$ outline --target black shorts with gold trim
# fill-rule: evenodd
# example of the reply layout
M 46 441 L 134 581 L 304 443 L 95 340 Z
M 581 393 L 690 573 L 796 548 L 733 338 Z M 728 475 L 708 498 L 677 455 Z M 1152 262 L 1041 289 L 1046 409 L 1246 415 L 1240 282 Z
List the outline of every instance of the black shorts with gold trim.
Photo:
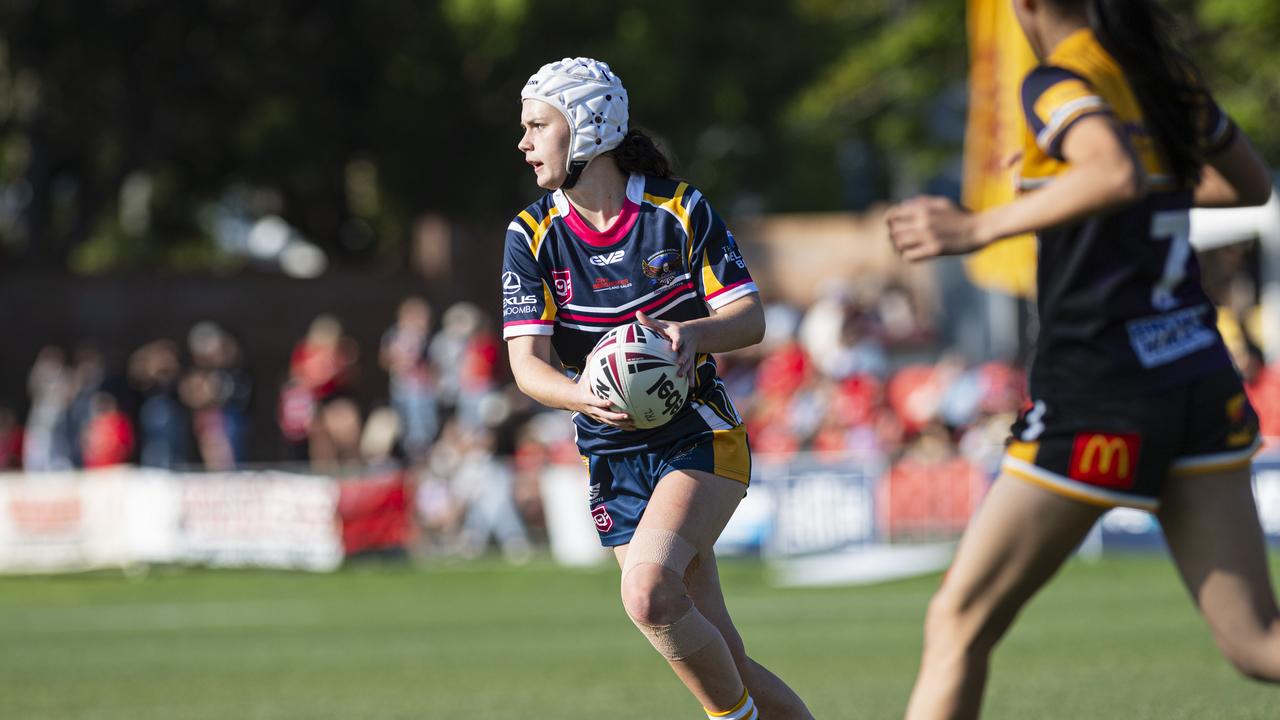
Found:
M 1207 474 L 1245 468 L 1261 444 L 1257 415 L 1245 396 L 1239 376 L 1233 368 L 1225 368 L 1184 385 L 1137 398 L 1075 398 L 1065 395 L 1038 399 L 1015 422 L 1001 469 L 1008 474 L 1079 501 L 1107 507 L 1124 506 L 1154 511 L 1159 505 L 1164 479 L 1171 475 Z

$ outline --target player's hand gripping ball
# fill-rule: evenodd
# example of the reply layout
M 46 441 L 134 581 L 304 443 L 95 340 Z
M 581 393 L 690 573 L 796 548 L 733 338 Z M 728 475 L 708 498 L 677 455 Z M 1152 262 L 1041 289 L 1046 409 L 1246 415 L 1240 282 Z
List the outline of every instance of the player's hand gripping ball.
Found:
M 678 367 L 677 354 L 667 339 L 654 330 L 636 322 L 613 329 L 604 335 L 588 357 L 584 380 L 596 395 L 610 401 L 619 411 L 629 413 L 638 429 L 649 429 L 662 426 L 676 416 L 688 399 L 689 379 L 677 374 Z

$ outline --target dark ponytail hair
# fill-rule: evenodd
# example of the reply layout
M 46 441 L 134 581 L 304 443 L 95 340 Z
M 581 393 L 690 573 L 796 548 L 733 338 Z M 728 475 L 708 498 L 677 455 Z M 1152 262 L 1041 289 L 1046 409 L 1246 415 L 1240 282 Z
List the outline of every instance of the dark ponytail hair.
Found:
M 674 178 L 672 163 L 646 132 L 639 128 L 631 127 L 619 146 L 607 153 L 613 157 L 619 169 L 626 174 L 633 173 L 667 179 Z
M 1068 4 L 1083 9 L 1094 35 L 1107 52 L 1118 62 L 1141 107 L 1146 126 L 1179 186 L 1194 186 L 1199 180 L 1204 161 L 1197 118 L 1207 99 L 1199 71 L 1189 57 L 1178 49 L 1172 39 L 1172 18 L 1165 9 L 1152 0 L 1065 0 L 1055 0 L 1056 4 Z

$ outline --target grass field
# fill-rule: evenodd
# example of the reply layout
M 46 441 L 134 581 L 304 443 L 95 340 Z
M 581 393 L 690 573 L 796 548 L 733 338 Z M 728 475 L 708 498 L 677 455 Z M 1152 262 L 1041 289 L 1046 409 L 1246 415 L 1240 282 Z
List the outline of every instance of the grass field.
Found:
M 165 571 L 137 580 L 114 575 L 0 579 L 0 717 L 15 720 L 55 719 L 452 718 L 476 719 L 697 718 L 700 710 L 625 618 L 615 597 L 616 575 L 608 570 L 568 571 L 543 562 L 517 570 L 491 563 L 430 568 L 362 567 L 327 576 L 254 572 Z M 1197 718 L 1280 718 L 1280 690 L 1242 680 L 1219 658 L 1209 636 L 1164 558 L 1133 557 L 1069 565 L 1059 579 L 1035 601 L 996 656 L 986 718 Z M 792 683 L 820 718 L 900 718 L 916 665 L 922 613 L 936 576 L 867 588 L 784 590 L 769 587 L 760 564 L 727 562 L 722 569 L 729 603 L 754 655 Z

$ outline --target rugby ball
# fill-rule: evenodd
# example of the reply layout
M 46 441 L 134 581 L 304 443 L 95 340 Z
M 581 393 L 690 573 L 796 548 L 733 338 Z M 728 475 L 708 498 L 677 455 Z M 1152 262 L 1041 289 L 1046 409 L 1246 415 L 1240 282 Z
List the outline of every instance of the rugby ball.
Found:
M 611 402 L 619 411 L 629 413 L 638 429 L 650 429 L 664 425 L 677 415 L 687 401 L 689 388 L 688 378 L 677 376 L 677 355 L 668 340 L 657 332 L 638 323 L 633 323 L 615 328 L 604 335 L 588 357 L 584 379 L 596 395 Z

